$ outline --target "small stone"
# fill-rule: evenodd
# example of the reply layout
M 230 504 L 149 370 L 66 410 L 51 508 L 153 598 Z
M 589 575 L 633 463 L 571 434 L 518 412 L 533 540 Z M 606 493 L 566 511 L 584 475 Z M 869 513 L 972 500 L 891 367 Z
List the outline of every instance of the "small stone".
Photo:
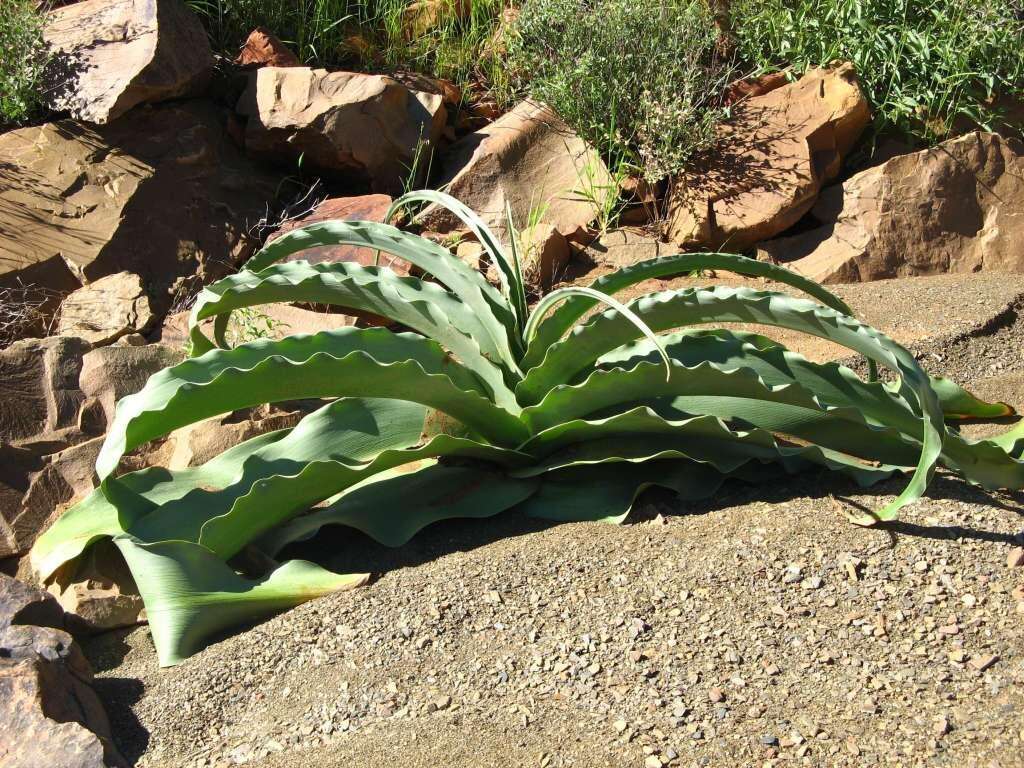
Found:
M 1007 557 L 1007 567 L 1011 568 L 1015 568 L 1024 566 L 1024 547 L 1016 547 L 1011 549 Z
M 623 719 L 618 719 L 613 724 L 613 729 L 618 733 L 622 733 L 628 728 L 628 723 Z
M 650 755 L 645 759 L 644 764 L 644 768 L 663 768 L 663 763 L 661 759 L 656 755 Z
M 979 672 L 981 672 L 989 668 L 999 660 L 999 656 L 992 654 L 977 656 L 972 658 L 968 663 L 972 668 Z
M 715 703 L 719 703 L 724 701 L 726 697 L 724 692 L 720 688 L 716 687 L 711 687 L 708 692 L 708 696 L 711 702 Z
M 815 576 L 804 579 L 801 583 L 801 588 L 805 590 L 815 590 L 821 588 L 823 584 L 821 577 Z
M 772 747 L 779 745 L 779 739 L 773 734 L 766 734 L 761 737 L 760 741 L 762 745 Z
M 928 570 L 929 566 L 928 561 L 921 560 L 914 563 L 913 568 L 915 572 L 922 573 Z
M 933 729 L 934 735 L 938 738 L 950 732 L 951 728 L 950 722 L 946 716 L 940 716 L 935 722 Z
M 782 581 L 787 584 L 795 583 L 799 581 L 802 570 L 800 566 L 794 564 L 788 566 L 785 570 Z

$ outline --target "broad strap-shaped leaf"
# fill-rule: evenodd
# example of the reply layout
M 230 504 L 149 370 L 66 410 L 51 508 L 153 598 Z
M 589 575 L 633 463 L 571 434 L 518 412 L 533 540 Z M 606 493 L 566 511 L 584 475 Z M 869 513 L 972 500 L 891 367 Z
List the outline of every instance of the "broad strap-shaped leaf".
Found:
M 362 586 L 369 580 L 369 574 L 334 574 L 310 562 L 297 560 L 286 563 L 261 580 L 246 580 L 205 548 L 192 542 L 174 541 L 143 543 L 125 535 L 113 539 L 128 563 L 145 604 L 151 632 L 161 667 L 174 665 L 201 649 L 213 636 L 230 627 L 268 617 L 280 611 L 332 592 Z
M 707 322 L 732 322 L 757 323 L 796 330 L 836 342 L 894 370 L 901 378 L 901 396 L 916 399 L 924 415 L 921 457 L 911 481 L 900 496 L 875 515 L 875 519 L 893 519 L 901 507 L 921 497 L 928 484 L 941 451 L 944 422 L 941 407 L 926 375 L 909 352 L 877 330 L 846 315 L 815 303 L 777 293 L 747 289 L 718 287 L 713 289 L 693 289 L 652 294 L 631 303 L 630 308 L 651 328 L 657 331 Z M 542 364 L 531 370 L 516 390 L 521 403 L 536 403 L 555 386 L 572 380 L 603 355 L 637 338 L 636 328 L 613 311 L 606 311 L 577 327 L 567 339 L 551 346 Z M 871 519 L 865 515 L 857 522 L 868 523 Z
M 710 415 L 724 420 L 737 419 L 773 433 L 794 437 L 854 456 L 899 466 L 912 466 L 918 462 L 920 445 L 905 439 L 899 431 L 868 423 L 856 408 L 825 407 L 807 390 L 795 383 L 774 387 L 767 386 L 756 373 L 746 368 L 723 370 L 709 363 L 703 363 L 691 368 L 673 362 L 671 378 L 666 382 L 661 364 L 642 362 L 632 369 L 598 370 L 579 385 L 559 387 L 551 391 L 540 404 L 524 409 L 523 416 L 535 434 L 565 421 L 634 407 L 639 401 L 649 405 L 657 412 L 681 419 L 688 415 Z
M 272 266 L 259 273 L 240 272 L 203 289 L 197 298 L 190 317 L 191 337 L 194 353 L 206 352 L 215 346 L 204 336 L 200 322 L 217 317 L 218 346 L 227 347 L 223 335 L 230 312 L 239 308 L 277 302 L 304 302 L 330 304 L 369 312 L 390 318 L 440 343 L 454 354 L 488 386 L 495 401 L 507 408 L 515 404 L 506 384 L 520 378 L 514 369 L 501 367 L 505 358 L 512 359 L 504 336 L 505 351 L 495 345 L 485 324 L 466 303 L 440 286 L 409 277 L 402 279 L 386 268 L 366 267 L 350 263 L 326 263 L 313 265 L 302 261 Z
M 389 222 L 397 212 L 411 205 L 425 202 L 439 205 L 450 211 L 466 225 L 489 255 L 497 268 L 505 295 L 517 321 L 515 329 L 510 329 L 510 335 L 519 336 L 518 330 L 525 325 L 528 313 L 524 285 L 518 265 L 505 252 L 496 236 L 477 214 L 470 208 L 455 198 L 443 192 L 432 190 L 422 190 L 407 193 L 394 201 L 387 212 L 385 220 Z
M 471 458 L 497 465 L 522 465 L 529 457 L 467 439 L 439 433 L 424 443 L 419 440 L 425 413 L 419 405 L 403 401 L 348 398 L 328 405 L 305 418 L 288 436 L 249 456 L 238 475 L 222 486 L 198 487 L 176 500 L 167 502 L 132 525 L 130 533 L 145 541 L 157 541 L 171 538 L 196 541 L 227 560 L 250 541 L 291 518 L 382 471 L 414 461 L 442 456 Z
M 257 542 L 262 550 L 275 554 L 288 544 L 310 538 L 326 525 L 342 525 L 359 530 L 385 546 L 396 547 L 407 543 L 417 532 L 437 521 L 459 518 L 485 518 L 499 514 L 528 498 L 540 484 L 537 479 L 509 477 L 506 473 L 474 466 L 444 466 L 433 460 L 399 467 L 385 479 L 365 483 L 345 494 L 329 506 L 312 511 L 270 531 Z
M 280 430 L 255 437 L 229 449 L 200 466 L 174 471 L 158 467 L 148 468 L 126 474 L 111 482 L 116 484 L 117 506 L 98 488 L 81 501 L 64 512 L 59 519 L 37 539 L 30 553 L 30 561 L 35 575 L 42 581 L 48 580 L 59 567 L 77 557 L 94 541 L 126 533 L 137 520 L 199 487 L 223 487 L 232 482 L 239 474 L 245 460 L 254 453 L 282 439 L 291 430 Z
M 767 338 L 756 334 L 721 329 L 707 330 L 690 330 L 664 335 L 664 345 L 669 355 L 684 365 L 693 366 L 702 361 L 725 370 L 748 369 L 754 371 L 769 387 L 798 383 L 826 405 L 857 409 L 869 423 L 898 430 L 919 443 L 922 439 L 921 407 L 901 396 L 892 384 L 863 381 L 850 369 L 835 363 L 815 363 Z M 1024 465 L 1019 460 L 1019 454 L 1000 445 L 999 438 L 971 441 L 946 428 L 940 460 L 946 466 L 987 489 L 1024 487 Z M 929 378 L 948 418 L 947 408 L 955 412 L 1002 413 L 1005 405 L 985 403 L 947 379 Z M 641 361 L 658 362 L 661 358 L 644 338 L 602 356 L 599 361 L 600 368 L 631 368 Z
M 607 295 L 611 295 L 649 279 L 671 277 L 708 269 L 721 269 L 745 276 L 764 277 L 795 288 L 818 300 L 822 304 L 846 315 L 854 316 L 853 311 L 838 297 L 817 283 L 783 267 L 734 254 L 718 253 L 693 253 L 662 257 L 641 261 L 598 278 L 588 287 Z M 588 312 L 598 304 L 594 299 L 581 296 L 570 298 L 540 324 L 534 336 L 529 342 L 522 364 L 524 371 L 540 364 L 550 346 L 558 341 Z M 871 361 L 871 378 L 875 377 L 874 361 Z
M 636 464 L 626 462 L 606 465 L 569 467 L 550 472 L 542 477 L 542 484 L 537 492 L 516 508 L 527 516 L 561 522 L 601 522 L 618 524 L 624 521 L 631 511 L 638 496 L 649 488 L 657 486 L 674 491 L 681 500 L 694 501 L 710 497 L 716 493 L 726 476 L 707 465 L 683 460 L 665 460 Z
M 495 405 L 480 392 L 481 384 L 437 344 L 412 334 L 392 334 L 384 329 L 346 329 L 307 336 L 294 336 L 278 341 L 261 340 L 230 350 L 214 350 L 153 375 L 141 391 L 121 400 L 96 465 L 101 480 L 109 476 L 124 453 L 180 427 L 212 416 L 264 403 L 316 397 L 378 397 L 403 399 L 433 407 L 450 415 L 475 432 L 498 444 L 515 445 L 527 438 L 525 426 L 511 414 Z
M 670 420 L 648 408 L 641 406 L 605 419 L 567 421 L 540 433 L 522 446 L 522 450 L 541 457 L 532 466 L 510 472 L 517 477 L 528 477 L 567 466 L 625 461 L 634 462 L 664 458 L 686 458 L 713 466 L 719 472 L 729 474 L 751 461 L 777 462 L 790 472 L 796 472 L 812 464 L 848 474 L 864 487 L 888 478 L 904 467 L 865 462 L 849 455 L 816 445 L 783 444 L 769 431 L 757 428 L 732 430 L 717 416 L 699 416 Z
M 972 393 L 961 387 L 949 378 L 932 376 L 931 385 L 939 399 L 946 418 L 950 420 L 986 419 L 996 419 L 1015 415 L 1015 409 L 1007 403 L 1001 402 L 991 403 L 980 399 Z
M 452 255 L 448 250 L 426 239 L 403 232 L 386 223 L 341 221 L 328 221 L 309 225 L 292 231 L 274 240 L 254 255 L 244 266 L 249 272 L 259 272 L 287 257 L 312 247 L 331 245 L 361 246 L 402 258 L 433 277 L 459 297 L 481 320 L 496 349 L 508 350 L 509 339 L 518 339 L 517 320 L 512 308 L 502 296 L 479 272 Z M 404 196 L 391 205 L 393 210 L 410 197 Z M 507 360 L 512 361 L 515 357 L 509 352 Z M 387 221 L 393 214 L 389 211 Z
M 279 476 L 297 476 L 313 461 L 334 462 L 356 469 L 363 467 L 385 451 L 419 447 L 428 411 L 424 406 L 409 401 L 366 398 L 345 398 L 330 403 L 309 414 L 286 435 L 249 452 L 232 473 L 213 478 L 208 471 L 202 473 L 204 482 L 171 499 L 165 499 L 159 507 L 138 517 L 126 528 L 135 538 L 149 542 L 173 539 L 199 542 L 202 528 L 208 521 L 229 511 L 237 499 Z M 258 518 L 248 521 L 255 528 L 263 529 L 285 513 L 267 500 Z M 219 553 L 225 559 L 234 553 Z

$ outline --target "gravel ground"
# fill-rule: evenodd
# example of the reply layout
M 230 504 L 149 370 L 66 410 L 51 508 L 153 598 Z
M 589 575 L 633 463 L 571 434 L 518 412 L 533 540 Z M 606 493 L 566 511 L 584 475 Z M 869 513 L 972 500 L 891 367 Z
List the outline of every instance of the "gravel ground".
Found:
M 323 543 L 320 559 L 335 568 L 383 574 L 370 587 L 317 600 L 213 646 L 174 669 L 159 670 L 146 628 L 100 636 L 87 645 L 122 748 L 141 766 L 433 766 L 730 766 L 741 765 L 1024 766 L 1024 565 L 1023 494 L 986 494 L 942 475 L 897 525 L 865 530 L 848 524 L 842 511 L 856 505 L 878 507 L 900 489 L 897 481 L 863 493 L 841 479 L 806 474 L 766 488 L 729 484 L 709 503 L 681 506 L 651 494 L 628 525 L 571 524 L 549 527 L 508 514 L 487 522 L 450 522 L 434 526 L 401 550 L 387 550 L 351 533 Z M 974 276 L 905 281 L 899 286 L 840 286 L 838 291 L 868 318 L 911 346 L 931 371 L 953 374 L 986 395 L 1024 406 L 1024 322 L 1016 317 L 1024 279 Z M 900 317 L 897 328 L 876 319 L 886 313 Z M 945 306 L 954 290 L 961 298 L 954 311 Z

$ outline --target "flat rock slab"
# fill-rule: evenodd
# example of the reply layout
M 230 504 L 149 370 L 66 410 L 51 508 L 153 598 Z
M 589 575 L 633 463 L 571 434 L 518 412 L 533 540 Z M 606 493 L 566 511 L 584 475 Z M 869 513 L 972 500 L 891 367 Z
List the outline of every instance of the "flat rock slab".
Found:
M 140 276 L 156 298 L 179 278 L 200 274 L 210 280 L 228 273 L 254 247 L 247 229 L 265 214 L 267 201 L 274 198 L 275 178 L 253 168 L 227 139 L 221 117 L 214 105 L 192 100 L 179 104 L 140 108 L 112 124 L 93 128 L 69 119 L 0 133 L 0 157 L 4 158 L 3 181 L 0 185 L 0 287 L 24 284 L 64 293 L 111 274 L 128 270 Z
M 384 193 L 351 197 L 331 198 L 322 201 L 306 214 L 283 224 L 266 238 L 267 246 L 283 235 L 305 226 L 328 221 L 357 221 L 382 222 L 392 203 L 392 198 Z M 312 246 L 285 258 L 288 261 L 303 260 L 311 263 L 336 262 L 353 262 L 366 266 L 378 264 L 388 267 L 401 276 L 409 275 L 409 262 L 382 252 L 378 263 L 376 249 L 349 245 Z

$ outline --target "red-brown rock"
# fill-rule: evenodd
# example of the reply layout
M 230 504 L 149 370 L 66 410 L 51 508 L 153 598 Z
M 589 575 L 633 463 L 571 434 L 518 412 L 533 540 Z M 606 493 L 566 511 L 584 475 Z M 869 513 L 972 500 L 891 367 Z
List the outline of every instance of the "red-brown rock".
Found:
M 392 202 L 392 198 L 384 193 L 351 197 L 326 199 L 305 215 L 285 223 L 267 238 L 268 243 L 291 231 L 315 223 L 333 220 L 382 222 Z M 369 267 L 376 263 L 376 249 L 355 246 L 337 245 L 311 247 L 291 256 L 286 260 L 304 260 L 311 263 L 334 262 L 355 262 Z M 408 262 L 381 252 L 379 264 L 390 268 L 402 276 L 410 274 Z
M 254 69 L 263 66 L 288 67 L 301 66 L 300 60 L 283 42 L 264 27 L 258 27 L 251 32 L 234 62 L 238 66 Z
M 798 81 L 737 103 L 731 119 L 719 127 L 716 145 L 684 176 L 676 180 L 669 198 L 668 233 L 671 240 L 683 246 L 712 248 L 740 252 L 791 227 L 812 207 L 823 184 L 838 175 L 843 161 L 870 119 L 868 104 L 858 85 L 852 65 L 846 64 L 834 69 L 812 70 Z
M 793 236 L 775 239 L 760 246 L 762 254 L 820 282 L 833 283 L 871 281 L 885 278 L 985 271 L 1024 272 L 1024 158 L 1024 143 L 995 134 L 978 132 L 952 139 L 928 150 L 897 156 L 825 190 L 810 213 L 822 225 Z

